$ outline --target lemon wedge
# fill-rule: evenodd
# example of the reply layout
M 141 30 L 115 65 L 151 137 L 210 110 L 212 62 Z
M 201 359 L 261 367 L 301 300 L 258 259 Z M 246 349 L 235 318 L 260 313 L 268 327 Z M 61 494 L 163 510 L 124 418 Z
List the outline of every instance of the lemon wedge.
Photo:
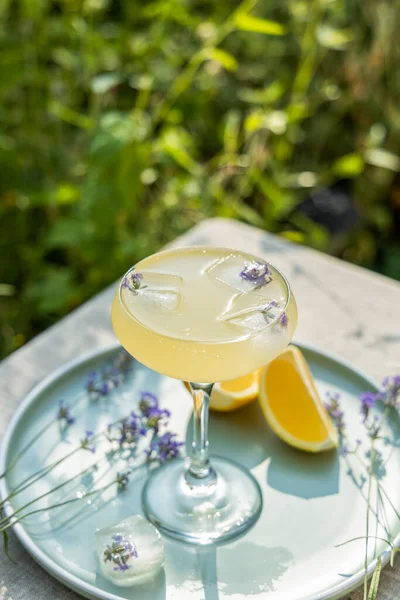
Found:
M 234 411 L 247 404 L 253 401 L 257 398 L 259 391 L 259 381 L 260 369 L 254 372 L 236 379 L 214 384 L 210 400 L 210 409 L 215 411 L 226 412 Z M 190 391 L 189 385 L 184 381 L 186 388 Z
M 260 390 L 259 401 L 265 417 L 272 430 L 285 442 L 299 449 L 315 453 L 338 447 L 338 434 L 324 406 L 314 382 L 311 372 L 301 351 L 294 346 L 289 346 L 283 353 L 263 368 L 260 377 Z

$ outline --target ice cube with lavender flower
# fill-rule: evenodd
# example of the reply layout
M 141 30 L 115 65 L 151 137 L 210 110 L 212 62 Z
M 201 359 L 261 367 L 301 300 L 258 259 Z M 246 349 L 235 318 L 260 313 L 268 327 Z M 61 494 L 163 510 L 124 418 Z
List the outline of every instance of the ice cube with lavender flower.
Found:
M 132 271 L 125 275 L 122 281 L 121 288 L 123 301 L 128 309 L 137 314 L 138 309 L 142 308 L 149 311 L 153 310 L 174 311 L 178 306 L 181 299 L 180 294 L 180 290 L 182 283 L 182 278 L 178 276 L 165 273 L 147 271 L 141 272 Z
M 95 535 L 95 547 L 99 565 L 103 576 L 117 586 L 126 587 L 142 584 L 154 578 L 164 563 L 164 545 L 158 530 L 140 515 L 134 515 L 112 526 L 97 531 Z

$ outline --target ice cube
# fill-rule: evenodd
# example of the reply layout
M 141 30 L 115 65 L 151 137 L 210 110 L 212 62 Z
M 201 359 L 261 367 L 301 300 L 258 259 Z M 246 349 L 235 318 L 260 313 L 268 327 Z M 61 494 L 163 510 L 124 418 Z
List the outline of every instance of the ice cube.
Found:
M 150 289 L 173 290 L 178 290 L 181 286 L 182 282 L 182 278 L 179 276 L 166 273 L 162 273 L 147 271 L 142 272 L 143 277 L 141 281 L 142 287 L 146 286 Z
M 258 294 L 253 291 L 237 294 L 219 318 L 230 323 L 236 325 L 255 331 L 265 328 L 268 324 L 278 318 L 283 311 L 282 305 L 273 299 L 269 299 Z
M 96 552 L 101 571 L 104 577 L 116 585 L 123 587 L 128 587 L 144 583 L 154 578 L 164 563 L 164 545 L 161 537 L 157 529 L 140 515 L 134 515 L 114 525 L 98 531 L 95 535 Z
M 144 271 L 142 274 L 141 287 L 137 291 L 133 291 L 127 288 L 122 288 L 124 300 L 129 308 L 135 313 L 135 309 L 139 304 L 148 310 L 174 311 L 178 307 L 181 297 L 179 291 L 183 280 L 178 276 L 168 274 Z
M 139 293 L 140 297 L 140 301 L 142 305 L 147 305 L 148 308 L 154 310 L 168 310 L 172 311 L 176 309 L 180 302 L 180 295 L 178 292 L 166 290 L 161 290 L 145 289 Z
M 250 330 L 255 331 L 261 330 L 267 326 L 267 322 L 262 313 L 258 311 L 254 311 L 247 314 L 226 319 L 227 322 Z
M 256 288 L 263 291 L 272 280 L 268 264 L 264 261 L 258 261 L 250 262 L 245 260 L 243 256 L 238 256 L 233 253 L 229 255 L 216 260 L 206 267 L 205 272 L 216 279 L 239 291 L 245 292 Z M 240 276 L 244 271 L 251 266 L 261 269 L 258 279 L 255 274 L 253 279 Z
M 255 311 L 261 311 L 268 303 L 274 300 L 261 295 L 253 290 L 245 292 L 240 292 L 234 295 L 230 300 L 220 317 L 220 319 L 225 320 L 233 317 L 237 314 L 241 313 L 244 311 L 248 312 Z
M 234 253 L 225 257 L 217 259 L 207 266 L 205 270 L 210 276 L 230 286 L 239 291 L 246 291 L 253 286 L 247 281 L 241 279 L 240 274 L 246 264 L 243 258 L 235 255 Z

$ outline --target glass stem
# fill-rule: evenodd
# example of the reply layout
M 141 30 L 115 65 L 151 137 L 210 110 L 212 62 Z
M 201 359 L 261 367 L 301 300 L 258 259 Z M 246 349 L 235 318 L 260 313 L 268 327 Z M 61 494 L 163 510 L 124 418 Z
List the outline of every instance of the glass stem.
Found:
M 190 383 L 194 403 L 193 424 L 193 438 L 190 459 L 190 464 L 187 473 L 187 480 L 192 485 L 209 485 L 215 482 L 216 478 L 215 472 L 210 465 L 208 453 L 208 429 L 209 407 L 210 396 L 214 384 Z

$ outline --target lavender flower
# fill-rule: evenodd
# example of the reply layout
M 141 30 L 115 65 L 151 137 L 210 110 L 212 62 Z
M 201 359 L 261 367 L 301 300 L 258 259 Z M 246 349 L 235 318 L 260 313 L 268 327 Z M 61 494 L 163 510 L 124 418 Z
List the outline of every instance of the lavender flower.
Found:
M 59 409 L 57 415 L 57 419 L 63 424 L 61 425 L 67 426 L 71 425 L 75 422 L 75 418 L 71 415 L 69 407 L 65 405 L 64 400 L 60 400 L 59 405 Z
M 382 390 L 377 396 L 382 402 L 385 406 L 394 408 L 400 405 L 400 374 L 392 377 L 386 377 L 382 382 Z
M 263 261 L 254 261 L 250 263 L 246 261 L 245 266 L 239 275 L 242 279 L 253 283 L 256 288 L 262 287 L 269 283 L 272 279 L 272 273 L 267 262 Z
M 118 426 L 119 436 L 117 440 L 120 446 L 124 444 L 131 445 L 135 444 L 139 441 L 140 437 L 146 435 L 147 431 L 147 428 L 143 422 L 142 416 L 137 415 L 133 410 L 128 417 L 124 418 Z
M 151 441 L 150 446 L 146 453 L 149 461 L 159 461 L 161 464 L 180 455 L 180 449 L 183 445 L 183 443 L 176 440 L 177 435 L 170 432 L 165 432 L 161 437 L 156 437 Z
M 87 381 L 85 385 L 85 389 L 86 389 L 88 393 L 96 391 L 96 387 L 97 373 L 95 370 L 93 370 L 89 372 L 87 377 L 88 377 Z
M 340 406 L 340 393 L 327 392 L 327 400 L 325 403 L 325 407 L 335 426 L 337 430 L 340 437 L 343 438 L 345 434 L 345 430 L 346 426 L 344 420 L 344 414 Z
M 106 381 L 103 381 L 97 390 L 99 395 L 104 397 L 108 395 L 110 390 L 110 383 Z
M 371 392 L 366 392 L 361 394 L 360 398 L 361 406 L 361 413 L 363 416 L 363 423 L 366 423 L 371 409 L 376 405 L 377 395 Z
M 137 294 L 137 290 L 142 289 L 140 288 L 147 287 L 142 285 L 143 274 L 139 272 L 133 270 L 124 276 L 122 283 L 122 288 L 126 288 L 135 294 Z
M 114 367 L 120 375 L 125 375 L 131 370 L 132 364 L 132 357 L 125 350 L 121 350 L 118 354 L 114 362 Z
M 280 308 L 279 303 L 273 300 L 266 304 L 262 307 L 261 312 L 265 319 L 267 323 L 276 318 L 276 313 L 271 313 L 272 310 Z M 280 326 L 284 329 L 286 329 L 289 321 L 287 316 L 285 312 L 282 312 L 279 316 L 277 321 Z
M 158 399 L 155 395 L 149 392 L 143 392 L 141 398 L 139 405 L 139 408 L 146 421 L 147 428 L 152 430 L 156 433 L 158 433 L 160 425 L 162 424 L 166 425 L 171 414 L 169 410 L 160 408 Z
M 142 414 L 147 417 L 153 409 L 159 409 L 159 403 L 158 399 L 155 395 L 150 392 L 145 391 L 141 393 L 141 398 L 139 404 L 139 408 Z
M 288 325 L 289 320 L 287 314 L 284 312 L 283 311 L 278 320 L 279 322 L 279 323 L 283 329 L 286 329 Z
M 113 390 L 121 385 L 126 377 L 132 366 L 132 358 L 123 349 L 117 356 L 111 365 L 97 371 L 93 370 L 89 372 L 87 381 L 85 387 L 92 399 L 96 399 L 100 397 L 107 397 Z
M 81 448 L 87 450 L 88 450 L 93 453 L 95 452 L 95 445 L 90 445 L 93 440 L 94 436 L 94 435 L 93 431 L 89 430 L 88 429 L 85 433 L 85 437 L 81 440 Z
M 137 558 L 138 554 L 136 546 L 123 535 L 116 535 L 112 537 L 112 544 L 107 546 L 103 554 L 104 558 L 104 562 L 112 562 L 115 564 L 114 571 L 127 571 L 130 567 L 128 561 L 132 558 Z
M 131 472 L 127 471 L 122 473 L 117 473 L 116 481 L 118 486 L 118 489 L 122 491 L 125 490 L 129 482 L 129 475 L 130 473 Z

